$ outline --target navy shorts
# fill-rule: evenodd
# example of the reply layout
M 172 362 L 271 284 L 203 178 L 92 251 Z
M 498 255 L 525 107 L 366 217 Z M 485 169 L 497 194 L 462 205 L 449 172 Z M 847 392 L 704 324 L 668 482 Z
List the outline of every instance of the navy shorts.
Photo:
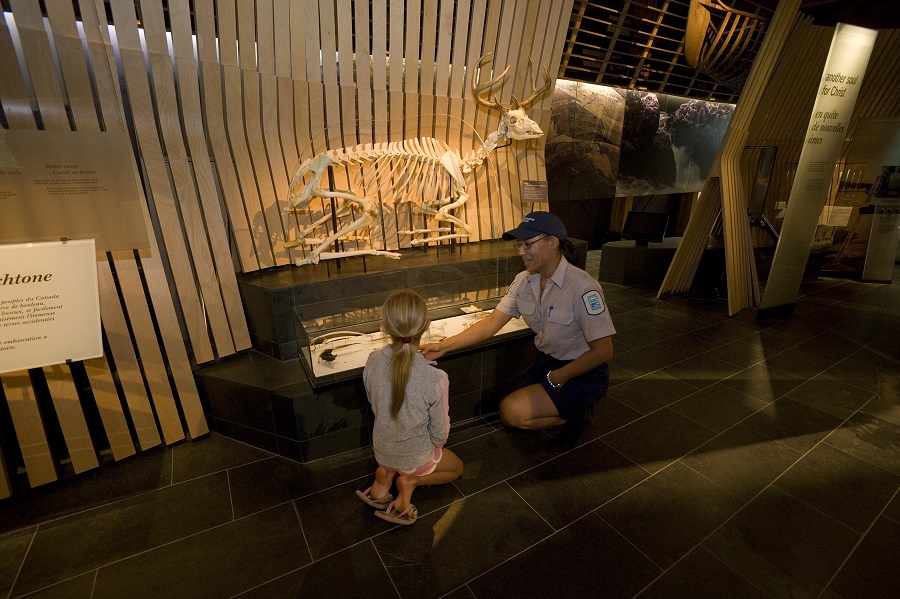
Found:
M 588 409 L 607 394 L 609 383 L 609 369 L 608 364 L 604 364 L 584 374 L 570 380 L 560 388 L 552 388 L 547 380 L 547 373 L 560 368 L 571 361 L 561 360 L 540 352 L 538 359 L 526 373 L 518 388 L 522 388 L 534 384 L 540 384 L 545 390 L 553 402 L 560 416 L 565 417 L 575 415 Z

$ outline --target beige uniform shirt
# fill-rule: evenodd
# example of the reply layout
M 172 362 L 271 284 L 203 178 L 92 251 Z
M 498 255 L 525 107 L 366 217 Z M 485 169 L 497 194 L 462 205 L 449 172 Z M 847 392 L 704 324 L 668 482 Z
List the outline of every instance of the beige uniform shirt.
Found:
M 496 308 L 502 312 L 513 317 L 522 317 L 531 329 L 536 333 L 535 344 L 539 351 L 561 360 L 573 360 L 589 350 L 587 343 L 616 333 L 598 281 L 583 270 L 571 265 L 563 257 L 552 277 L 547 282 L 542 296 L 540 290 L 540 273 L 529 275 L 526 270 L 518 274 Z

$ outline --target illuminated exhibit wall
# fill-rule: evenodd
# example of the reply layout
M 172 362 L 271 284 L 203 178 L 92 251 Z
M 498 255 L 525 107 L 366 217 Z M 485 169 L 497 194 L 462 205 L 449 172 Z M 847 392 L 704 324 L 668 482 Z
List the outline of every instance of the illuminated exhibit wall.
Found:
M 653 93 L 618 89 L 570 81 L 558 81 L 553 97 L 551 129 L 548 135 L 546 156 L 550 198 L 561 201 L 631 196 L 659 195 L 701 191 L 734 109 L 732 104 L 709 102 Z

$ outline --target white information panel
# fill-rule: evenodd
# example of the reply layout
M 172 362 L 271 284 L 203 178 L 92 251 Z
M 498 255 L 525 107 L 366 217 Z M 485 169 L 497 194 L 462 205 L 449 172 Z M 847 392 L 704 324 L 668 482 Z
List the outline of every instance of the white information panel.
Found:
M 0 373 L 98 357 L 103 355 L 95 248 L 94 239 L 52 242 L 0 245 Z

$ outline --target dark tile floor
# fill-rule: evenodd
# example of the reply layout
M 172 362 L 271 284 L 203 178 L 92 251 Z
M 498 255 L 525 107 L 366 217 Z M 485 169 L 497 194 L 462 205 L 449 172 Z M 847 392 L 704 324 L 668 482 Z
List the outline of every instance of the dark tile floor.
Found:
M 467 464 L 463 477 L 454 484 L 417 490 L 414 500 L 422 517 L 413 527 L 395 527 L 377 518 L 352 493 L 369 485 L 375 463 L 368 448 L 303 466 L 220 436 L 152 450 L 96 472 L 39 489 L 27 497 L 0 502 L 0 598 L 348 598 L 629 597 L 654 598 L 712 598 L 803 597 L 876 599 L 900 596 L 900 399 L 900 267 L 891 286 L 827 279 L 806 283 L 793 317 L 758 322 L 752 309 L 729 319 L 724 302 L 694 297 L 658 302 L 650 290 L 603 286 L 617 326 L 612 385 L 583 444 L 563 456 L 546 450 L 547 432 L 509 432 L 490 419 L 455 424 L 449 444 Z

